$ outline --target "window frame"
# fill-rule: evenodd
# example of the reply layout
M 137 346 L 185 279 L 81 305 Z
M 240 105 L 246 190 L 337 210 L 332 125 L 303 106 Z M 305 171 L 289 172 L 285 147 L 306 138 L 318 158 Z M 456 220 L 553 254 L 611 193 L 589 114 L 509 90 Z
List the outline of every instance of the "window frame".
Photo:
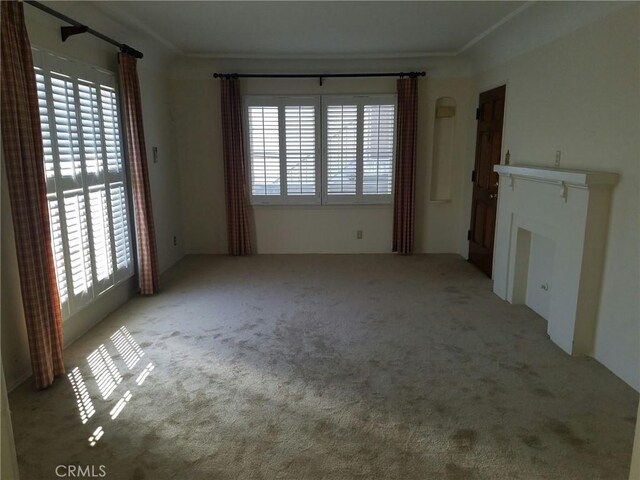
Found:
M 40 47 L 32 46 L 34 75 L 43 75 L 46 94 L 46 106 L 53 164 L 53 176 L 47 176 L 45 167 L 45 179 L 47 190 L 47 203 L 55 196 L 58 212 L 64 262 L 64 273 L 67 291 L 67 301 L 60 303 L 63 322 L 96 301 L 106 293 L 135 275 L 135 242 L 132 218 L 133 210 L 131 199 L 128 165 L 125 152 L 122 123 L 121 101 L 117 74 L 83 62 L 61 56 Z M 73 177 L 61 174 L 61 165 L 52 93 L 51 78 L 65 78 L 73 85 L 73 96 L 80 164 L 80 174 Z M 65 198 L 81 198 L 84 203 L 84 213 L 89 254 L 91 286 L 84 292 L 74 292 L 68 228 L 65 207 Z M 86 85 L 95 88 L 99 118 L 100 155 L 102 164 L 98 172 L 88 172 L 87 156 L 80 103 L 79 85 Z M 99 279 L 93 213 L 91 203 L 91 193 L 100 190 L 104 195 L 101 206 L 103 216 L 106 209 L 111 268 L 110 275 Z M 126 267 L 118 268 L 116 240 L 116 223 L 112 203 L 114 198 L 112 189 L 121 187 L 120 196 L 124 193 L 123 207 L 126 221 L 123 225 L 128 239 L 129 261 Z M 107 115 L 103 109 L 104 103 L 102 97 L 102 88 L 114 91 L 110 106 L 115 110 L 117 131 L 108 132 L 115 136 L 115 148 L 119 150 L 122 171 L 114 172 L 109 168 L 105 119 Z M 53 242 L 53 230 L 51 234 L 54 259 L 56 254 Z M 79 190 L 76 196 L 71 195 L 72 190 Z
M 316 95 L 290 95 L 286 96 L 272 95 L 244 95 L 243 100 L 244 146 L 246 154 L 247 168 L 245 173 L 249 196 L 250 204 L 258 206 L 263 205 L 320 205 L 322 196 L 321 169 L 321 155 L 322 151 L 321 140 L 321 97 Z M 315 106 L 315 191 L 314 195 L 288 194 L 288 189 L 286 146 L 286 122 L 285 111 L 287 106 Z M 253 195 L 253 164 L 251 156 L 251 151 L 249 110 L 251 106 L 270 107 L 278 107 L 279 160 L 280 184 L 280 195 Z
M 393 203 L 396 163 L 397 107 L 397 94 L 376 94 L 348 95 L 322 95 L 322 178 L 323 182 L 322 205 L 389 205 Z M 392 145 L 392 159 L 391 192 L 387 194 L 363 194 L 364 146 L 364 105 L 394 105 L 394 123 Z M 356 170 L 356 193 L 352 195 L 342 194 L 328 194 L 328 122 L 327 107 L 333 105 L 357 105 L 357 119 Z
M 338 206 L 363 205 L 391 205 L 393 201 L 396 165 L 397 107 L 397 95 L 393 93 L 377 94 L 296 95 L 244 95 L 242 100 L 244 133 L 243 138 L 247 164 L 246 173 L 246 181 L 250 205 L 259 206 L 297 205 L 301 206 L 318 205 Z M 285 106 L 305 106 L 312 104 L 315 108 L 315 132 L 316 154 L 315 183 L 316 191 L 315 195 L 288 195 L 287 190 L 286 159 L 286 131 Z M 357 113 L 356 193 L 352 195 L 328 194 L 328 171 L 327 124 L 328 120 L 327 109 L 331 105 L 357 105 Z M 364 109 L 365 105 L 394 105 L 394 123 L 391 155 L 392 159 L 391 190 L 389 194 L 363 194 L 364 146 Z M 249 110 L 250 106 L 278 107 L 280 195 L 254 195 L 252 181 L 253 163 L 251 157 Z

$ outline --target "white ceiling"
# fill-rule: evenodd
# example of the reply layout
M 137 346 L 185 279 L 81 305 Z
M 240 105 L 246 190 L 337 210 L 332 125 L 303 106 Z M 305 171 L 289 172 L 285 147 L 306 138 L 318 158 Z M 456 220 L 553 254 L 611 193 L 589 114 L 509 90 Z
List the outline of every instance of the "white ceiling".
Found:
M 166 45 L 183 54 L 199 56 L 249 58 L 314 57 L 402 57 L 436 55 L 453 55 L 459 53 L 527 7 L 529 2 L 466 1 L 434 2 L 380 2 L 316 1 L 276 2 L 215 1 L 209 2 L 175 1 L 143 1 L 109 2 L 101 1 L 95 5 L 120 21 L 144 30 Z

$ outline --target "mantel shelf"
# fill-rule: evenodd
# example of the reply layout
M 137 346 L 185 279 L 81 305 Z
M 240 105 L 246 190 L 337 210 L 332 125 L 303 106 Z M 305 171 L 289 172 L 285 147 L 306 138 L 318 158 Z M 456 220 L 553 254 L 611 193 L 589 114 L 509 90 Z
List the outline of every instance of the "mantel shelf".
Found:
M 496 165 L 493 170 L 501 176 L 508 176 L 555 183 L 563 183 L 569 185 L 587 188 L 594 186 L 603 187 L 613 187 L 618 181 L 619 177 L 618 173 L 575 170 L 523 165 Z

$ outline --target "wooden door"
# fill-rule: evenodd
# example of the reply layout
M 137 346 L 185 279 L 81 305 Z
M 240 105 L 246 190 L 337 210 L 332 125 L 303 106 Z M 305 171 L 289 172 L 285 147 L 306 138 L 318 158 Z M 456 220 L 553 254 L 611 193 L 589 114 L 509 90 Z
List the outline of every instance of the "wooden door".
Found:
M 491 278 L 492 268 L 497 202 L 498 184 L 498 176 L 493 170 L 494 165 L 500 164 L 504 108 L 506 87 L 503 86 L 481 93 L 479 97 L 479 106 L 476 113 L 477 125 L 475 164 L 472 174 L 473 189 L 472 198 L 471 225 L 468 233 L 469 245 L 469 261 L 474 264 Z

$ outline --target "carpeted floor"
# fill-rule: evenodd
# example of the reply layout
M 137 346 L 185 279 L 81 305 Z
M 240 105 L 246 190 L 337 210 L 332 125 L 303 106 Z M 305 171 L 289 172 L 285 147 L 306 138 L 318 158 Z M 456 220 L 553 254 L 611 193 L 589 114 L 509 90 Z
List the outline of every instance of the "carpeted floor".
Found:
M 511 306 L 491 294 L 491 282 L 458 256 L 298 256 L 198 256 L 186 257 L 173 270 L 161 296 L 135 299 L 120 308 L 66 351 L 66 363 L 78 393 L 77 399 L 69 379 L 62 377 L 47 391 L 36 392 L 29 381 L 11 393 L 10 399 L 22 480 L 56 479 L 56 465 L 94 466 L 94 474 L 106 473 L 105 479 L 288 479 L 292 480 L 411 479 L 627 479 L 639 395 L 593 359 L 568 357 L 546 337 L 546 322 L 524 306 Z

